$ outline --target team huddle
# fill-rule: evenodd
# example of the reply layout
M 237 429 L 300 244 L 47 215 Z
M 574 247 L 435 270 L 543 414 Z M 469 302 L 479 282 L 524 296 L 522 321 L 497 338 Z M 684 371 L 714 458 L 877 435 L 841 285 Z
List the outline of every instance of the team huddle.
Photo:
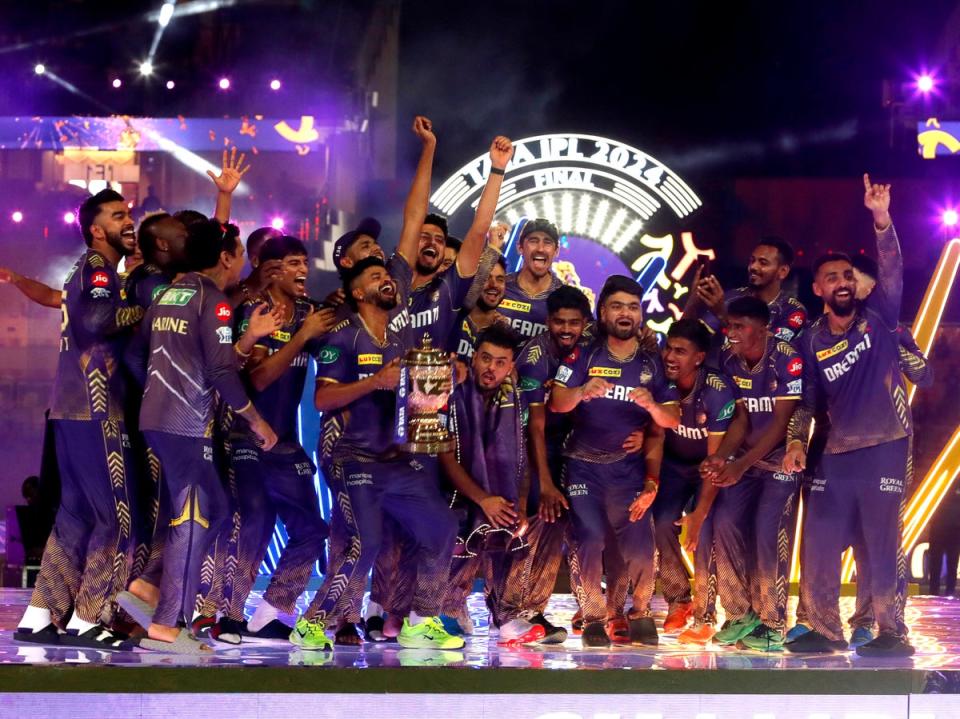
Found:
M 747 286 L 725 292 L 707 264 L 697 266 L 684 313 L 662 338 L 643 324 L 644 288 L 628 276 L 609 276 L 592 306 L 586 294 L 552 273 L 561 235 L 550 219 L 527 219 L 515 233 L 523 262 L 510 273 L 501 251 L 510 228 L 494 221 L 512 142 L 497 136 L 490 148 L 490 172 L 464 238 L 451 237 L 444 217 L 427 213 L 436 138 L 428 119 L 419 116 L 412 127 L 423 146 L 394 253 L 388 257 L 380 242 L 381 224 L 370 217 L 335 241 L 333 255 L 343 286 L 320 303 L 307 297 L 308 250 L 299 239 L 262 227 L 245 244 L 253 272 L 241 281 L 245 250 L 229 218 L 230 196 L 246 169 L 226 153 L 213 220 L 192 211 L 150 214 L 136 231 L 126 201 L 110 189 L 86 199 L 77 216 L 87 247 L 58 293 L 6 272 L 26 295 L 62 308 L 60 351 L 50 416 L 61 483 L 61 504 L 33 594 L 15 635 L 16 641 L 202 654 L 214 643 L 284 640 L 308 651 L 394 640 L 406 648 L 458 649 L 474 629 L 466 601 L 480 577 L 496 641 L 507 646 L 562 643 L 572 631 L 586 647 L 657 646 L 662 632 L 692 646 L 712 643 L 756 651 L 831 652 L 852 648 L 867 656 L 909 656 L 899 516 L 910 479 L 912 425 L 905 383 L 929 384 L 932 370 L 899 319 L 903 272 L 899 244 L 889 215 L 890 187 L 863 180 L 876 235 L 877 259 L 830 254 L 815 261 L 813 290 L 825 307 L 815 322 L 784 286 L 795 259 L 789 243 L 762 238 L 749 258 Z M 433 455 L 402 452 L 394 427 L 403 356 L 426 343 L 448 352 L 456 369 L 442 417 L 455 443 L 452 450 Z M 279 517 L 289 538 L 262 598 L 247 619 L 246 604 Z M 311 362 L 316 368 L 315 409 L 322 417 L 316 455 L 299 443 L 300 403 Z M 564 560 L 579 609 L 569 629 L 548 620 L 548 603 Z M 839 608 L 842 553 L 850 546 L 857 558 L 857 608 L 846 640 Z M 795 625 L 787 627 L 789 571 L 801 495 L 803 499 L 800 602 Z M 279 617 L 293 614 L 319 560 L 324 581 L 292 627 Z M 313 455 L 334 502 L 328 524 L 320 514 Z M 669 612 L 659 630 L 650 609 L 658 581 Z M 718 598 L 727 621 L 717 626 Z

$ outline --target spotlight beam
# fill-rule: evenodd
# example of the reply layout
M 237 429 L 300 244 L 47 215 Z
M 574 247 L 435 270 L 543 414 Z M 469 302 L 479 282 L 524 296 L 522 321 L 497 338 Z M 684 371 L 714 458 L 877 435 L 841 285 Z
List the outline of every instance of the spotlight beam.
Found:
M 55 83 L 61 86 L 70 92 L 92 103 L 109 114 L 115 114 L 114 110 L 99 100 L 87 94 L 68 81 L 62 78 L 48 68 L 46 68 L 42 76 L 48 78 Z
M 153 139 L 162 150 L 169 153 L 176 160 L 200 175 L 206 176 L 208 171 L 218 173 L 221 168 L 212 164 L 200 156 L 194 153 L 152 129 L 145 129 L 145 133 Z M 242 179 L 237 187 L 237 193 L 250 194 L 250 188 Z

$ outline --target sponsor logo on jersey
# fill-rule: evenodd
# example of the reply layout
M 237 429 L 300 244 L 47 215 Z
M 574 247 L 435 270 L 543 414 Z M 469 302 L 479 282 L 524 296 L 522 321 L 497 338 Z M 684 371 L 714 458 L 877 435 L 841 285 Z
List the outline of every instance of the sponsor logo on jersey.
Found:
M 787 393 L 790 395 L 800 395 L 802 391 L 802 380 L 798 379 L 797 380 L 793 380 L 787 383 Z
M 787 366 L 787 370 L 790 375 L 796 377 L 800 376 L 802 374 L 803 366 L 803 362 L 801 358 L 797 357 L 791 359 Z
M 162 316 L 154 318 L 151 324 L 151 330 L 159 332 L 172 332 L 183 335 L 188 333 L 189 322 L 185 319 Z
M 562 383 L 566 383 L 572 376 L 572 371 L 569 367 L 561 366 L 558 370 L 556 377 L 556 381 Z
M 535 337 L 546 331 L 546 325 L 518 318 L 514 318 L 510 320 L 510 326 L 524 337 Z
M 596 367 L 590 367 L 588 373 L 589 377 L 620 377 L 622 373 L 622 368 Z
M 505 298 L 501 301 L 499 309 L 504 309 L 528 313 L 532 310 L 532 304 L 527 302 L 523 302 Z
M 109 284 L 109 276 L 106 272 L 100 271 L 96 271 L 92 276 L 91 280 L 92 284 L 98 287 L 104 287 Z
M 575 347 L 570 353 L 563 361 L 564 363 L 568 364 L 572 364 L 576 362 L 578 358 L 580 353 L 580 347 Z
M 717 417 L 717 421 L 723 421 L 733 416 L 735 409 L 735 401 L 730 399 L 724 406 L 721 410 Z
M 735 383 L 740 389 L 747 390 L 752 389 L 752 380 L 748 378 L 739 377 L 738 375 L 733 377 Z
M 786 327 L 779 327 L 776 332 L 774 336 L 778 339 L 786 341 L 791 341 L 795 335 L 794 331 Z
M 869 350 L 872 346 L 870 335 L 866 333 L 861 341 L 856 344 L 853 348 L 845 354 L 841 360 L 831 365 L 824 367 L 824 373 L 828 381 L 832 382 L 839 378 L 849 371 L 858 360 L 861 354 Z
M 222 322 L 228 322 L 232 317 L 232 310 L 229 304 L 225 303 L 218 303 L 215 308 L 215 314 L 218 320 Z
M 805 319 L 804 312 L 797 310 L 790 314 L 787 320 L 788 324 L 795 329 L 800 329 L 803 325 Z
M 90 295 L 92 298 L 99 299 L 109 298 L 111 296 L 111 292 L 109 289 L 101 287 L 95 287 L 90 290 Z
M 523 376 L 520 378 L 519 387 L 520 391 L 530 391 L 538 389 L 541 385 L 541 382 L 535 378 L 530 376 Z
M 165 284 L 161 284 L 154 288 L 151 294 L 151 302 L 157 299 L 158 296 L 162 294 L 165 290 L 169 288 L 169 285 Z
M 817 359 L 821 361 L 834 356 L 846 350 L 849 344 L 848 340 L 844 339 L 832 347 L 824 350 L 818 351 L 816 354 Z
M 222 327 L 218 327 L 216 331 L 218 338 L 219 344 L 232 344 L 232 328 L 228 326 L 224 326 Z
M 358 354 L 358 365 L 383 365 L 383 358 L 382 354 L 374 353 Z
M 196 293 L 196 290 L 170 287 L 163 294 L 158 303 L 159 305 L 168 306 L 185 306 Z
M 681 424 L 673 430 L 678 436 L 688 439 L 699 440 L 707 439 L 708 433 L 705 428 L 685 426 Z
M 744 400 L 748 413 L 772 413 L 774 409 L 774 399 L 767 396 L 757 398 L 755 397 L 746 397 Z
M 279 330 L 273 332 L 270 336 L 271 338 L 285 343 L 290 341 L 291 337 L 291 333 Z M 246 319 L 244 322 L 247 323 Z
M 331 346 L 324 346 L 319 352 L 317 358 L 318 362 L 322 364 L 331 364 L 335 362 L 339 359 L 341 352 L 339 348 Z

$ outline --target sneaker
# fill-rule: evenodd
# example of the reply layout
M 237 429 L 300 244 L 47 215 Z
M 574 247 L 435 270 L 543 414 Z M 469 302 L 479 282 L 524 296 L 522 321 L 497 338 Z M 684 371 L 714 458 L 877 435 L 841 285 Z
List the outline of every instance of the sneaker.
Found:
M 584 622 L 582 612 L 579 608 L 571 620 L 571 631 L 574 636 L 578 636 L 582 634 L 584 629 Z
M 545 645 L 552 644 L 561 644 L 566 641 L 568 634 L 565 628 L 556 626 L 546 619 L 542 613 L 537 613 L 525 618 L 531 623 L 543 627 L 544 631 L 544 637 L 538 642 Z
M 856 649 L 874 640 L 874 635 L 870 627 L 856 627 L 853 631 L 849 643 L 849 649 Z
M 501 625 L 497 644 L 503 646 L 519 646 L 536 643 L 543 639 L 545 635 L 544 627 L 521 618 L 516 618 Z
M 202 638 L 210 635 L 210 630 L 217 622 L 216 617 L 213 616 L 199 615 L 191 622 L 191 631 L 195 637 Z
M 334 646 L 332 640 L 326 636 L 324 622 L 317 620 L 312 621 L 300 616 L 289 636 L 289 640 L 295 645 L 307 650 L 320 651 L 332 651 Z
M 670 634 L 681 631 L 684 629 L 693 615 L 693 608 L 692 603 L 686 602 L 675 606 L 668 614 L 663 625 L 663 633 Z
M 914 647 L 907 642 L 906 639 L 891 633 L 881 633 L 878 637 L 856 648 L 856 652 L 858 656 L 869 657 L 907 657 L 912 656 L 915 652 Z
M 618 644 L 626 644 L 630 643 L 629 623 L 625 617 L 621 616 L 612 619 L 608 619 L 605 625 L 605 631 L 611 643 Z
M 716 632 L 714 625 L 706 623 L 701 624 L 696 624 L 686 629 L 678 635 L 677 642 L 681 644 L 695 644 L 704 646 L 710 642 L 714 636 Z
M 246 627 L 246 622 L 237 621 L 223 616 L 219 621 L 210 628 L 210 637 L 217 641 L 233 645 L 239 645 L 242 641 L 241 637 Z
M 761 623 L 749 634 L 738 641 L 737 646 L 741 649 L 749 649 L 757 651 L 770 652 L 783 652 L 784 636 L 781 632 L 777 631 L 762 623 Z
M 723 627 L 714 635 L 713 640 L 715 643 L 723 645 L 732 645 L 753 631 L 760 623 L 759 617 L 754 612 L 750 611 L 738 619 L 726 622 Z
M 832 653 L 838 651 L 843 651 L 847 649 L 847 643 L 842 640 L 835 641 L 829 639 L 824 635 L 813 630 L 810 630 L 794 640 L 787 642 L 783 645 L 786 650 L 795 653 Z
M 633 646 L 658 646 L 659 642 L 659 638 L 656 626 L 652 617 L 640 617 L 638 618 L 629 618 L 629 643 Z
M 802 623 L 798 623 L 787 632 L 785 639 L 786 642 L 791 642 L 807 633 L 811 631 L 811 627 Z
M 385 623 L 383 617 L 379 616 L 373 616 L 361 621 L 361 629 L 363 630 L 365 638 L 369 641 L 378 642 L 385 642 L 388 638 L 384 633 L 384 629 Z
M 606 648 L 610 646 L 611 642 L 608 636 L 603 623 L 598 621 L 587 623 L 583 626 L 581 637 L 582 645 L 587 648 Z
M 245 622 L 241 624 L 241 636 L 254 639 L 267 640 L 287 640 L 293 628 L 278 619 L 274 619 L 255 632 L 250 630 Z
M 462 638 L 452 636 L 444 630 L 443 626 L 437 617 L 429 617 L 419 624 L 413 625 L 405 618 L 400 632 L 397 637 L 398 643 L 405 648 L 422 649 L 439 649 L 443 650 L 460 649 L 466 644 Z

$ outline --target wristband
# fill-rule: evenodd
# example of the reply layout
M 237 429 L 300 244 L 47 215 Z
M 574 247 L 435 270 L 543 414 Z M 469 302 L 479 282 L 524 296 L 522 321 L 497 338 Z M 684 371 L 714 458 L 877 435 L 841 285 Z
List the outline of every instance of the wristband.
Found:
M 494 167 L 491 167 L 490 172 L 492 174 L 498 175 L 502 176 L 505 175 L 505 169 L 498 168 Z
M 645 482 L 648 482 L 653 483 L 658 489 L 660 481 L 658 477 L 655 477 L 651 475 L 648 475 L 645 480 Z

